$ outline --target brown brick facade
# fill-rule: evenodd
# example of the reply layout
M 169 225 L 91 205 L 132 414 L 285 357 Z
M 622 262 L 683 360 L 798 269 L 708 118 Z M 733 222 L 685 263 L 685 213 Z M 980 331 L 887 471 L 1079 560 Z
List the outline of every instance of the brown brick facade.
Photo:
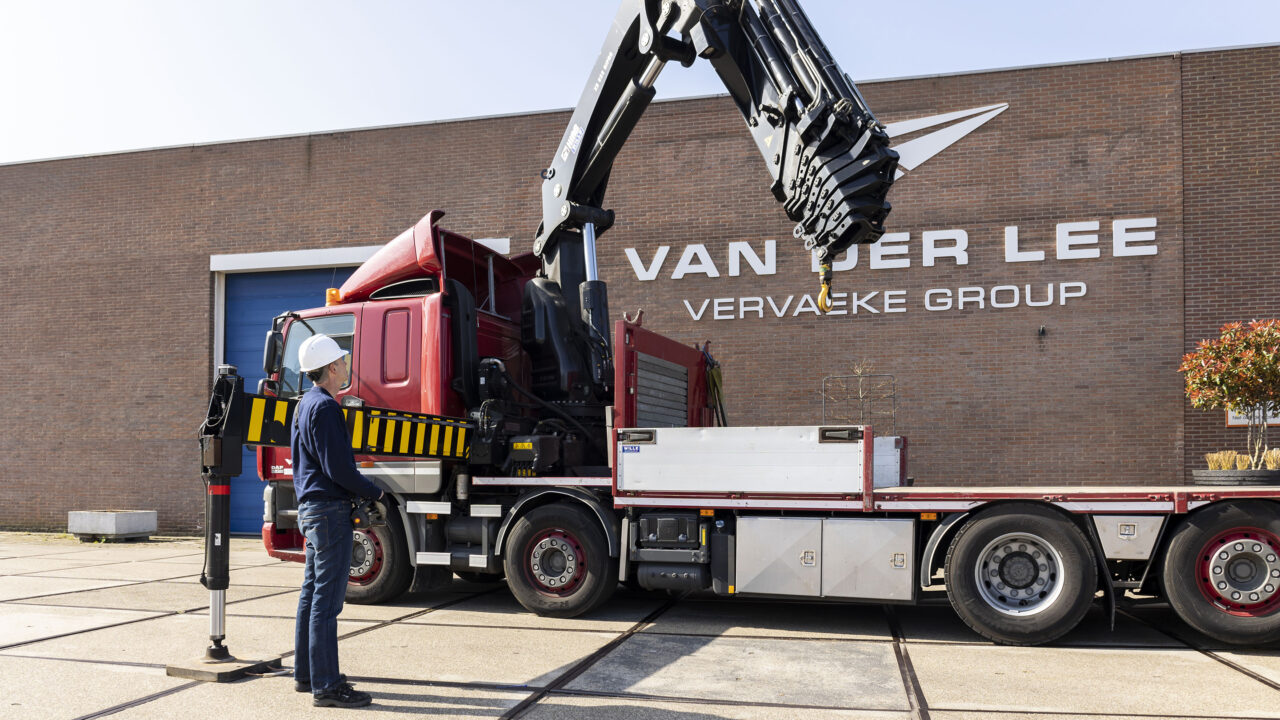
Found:
M 764 165 L 727 98 L 662 103 L 652 107 L 616 164 L 607 203 L 620 220 L 601 241 L 600 258 L 615 317 L 643 306 L 646 326 L 688 342 L 708 340 L 725 367 L 729 418 L 735 424 L 807 424 L 821 421 L 820 381 L 865 359 L 898 382 L 897 430 L 911 438 L 911 470 L 921 484 L 1176 483 L 1200 453 L 1243 440 L 1222 427 L 1222 415 L 1186 408 L 1176 367 L 1179 355 L 1225 321 L 1280 314 L 1280 298 L 1271 281 L 1280 269 L 1279 48 L 1269 47 L 865 84 L 862 91 L 885 123 L 1008 102 L 1008 109 L 901 179 L 892 194 L 891 232 L 908 233 L 906 269 L 869 269 L 866 247 L 855 269 L 837 275 L 837 292 L 878 293 L 867 303 L 882 310 L 887 290 L 906 312 L 819 317 L 793 311 L 818 285 L 782 211 L 768 195 Z M 475 237 L 511 237 L 513 251 L 527 248 L 540 215 L 538 173 L 554 150 L 569 115 L 557 112 L 0 166 L 1 315 L 7 332 L 0 359 L 8 380 L 0 404 L 0 527 L 63 528 L 67 509 L 156 508 L 164 531 L 194 530 L 203 511 L 194 438 L 205 404 L 212 358 L 212 254 L 376 244 L 390 239 L 434 207 L 447 210 L 444 226 Z M 924 304 L 927 290 L 997 287 L 1000 305 L 1019 292 L 1017 306 L 930 310 Z M 922 267 L 922 233 L 958 229 L 968 233 L 968 264 Z M 1112 257 L 1113 222 L 1155 217 L 1155 255 Z M 776 241 L 776 274 L 729 276 L 729 242 L 746 242 L 762 257 L 767 240 Z M 1097 244 L 1069 245 L 1066 250 L 1099 249 L 1097 259 L 1055 259 L 1058 224 L 1098 222 Z M 670 276 L 692 243 L 703 244 L 721 276 Z M 1017 226 L 1021 251 L 1045 251 L 1045 261 L 1010 263 L 1004 259 L 1006 226 Z M 1061 283 L 1084 283 L 1085 295 L 1040 308 L 1025 305 Z M 649 265 L 662 245 L 670 248 L 656 280 L 639 282 L 624 248 Z M 763 311 L 744 319 L 715 320 L 715 299 Z M 685 300 L 696 310 L 709 300 L 701 321 L 691 319 Z M 773 311 L 792 296 L 785 319 Z

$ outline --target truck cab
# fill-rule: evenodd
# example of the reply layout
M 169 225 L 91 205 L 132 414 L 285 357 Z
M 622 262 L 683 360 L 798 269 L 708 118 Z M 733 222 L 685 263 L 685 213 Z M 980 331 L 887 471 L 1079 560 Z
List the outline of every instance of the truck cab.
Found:
M 479 357 L 499 359 L 510 374 L 527 382 L 529 361 L 521 346 L 519 322 L 523 289 L 539 264 L 531 254 L 510 259 L 492 249 L 436 225 L 444 213 L 435 210 L 395 238 L 358 269 L 340 289 L 330 289 L 325 306 L 280 315 L 267 335 L 263 366 L 268 374 L 258 393 L 292 401 L 312 386 L 298 365 L 298 348 L 312 334 L 328 334 L 351 353 L 349 380 L 335 396 L 346 412 L 365 407 L 393 408 L 408 413 L 464 419 L 478 389 L 466 379 L 475 378 Z M 290 453 L 287 443 L 257 447 L 258 475 L 266 482 L 263 539 L 269 554 L 280 559 L 302 560 L 303 540 L 297 528 Z M 401 496 L 433 496 L 440 493 L 447 474 L 444 460 L 406 460 L 366 450 L 355 455 L 362 472 L 389 492 Z M 358 532 L 351 582 L 358 600 L 361 583 L 373 582 L 385 564 L 390 536 L 384 528 Z M 361 557 L 362 549 L 370 550 L 368 563 Z

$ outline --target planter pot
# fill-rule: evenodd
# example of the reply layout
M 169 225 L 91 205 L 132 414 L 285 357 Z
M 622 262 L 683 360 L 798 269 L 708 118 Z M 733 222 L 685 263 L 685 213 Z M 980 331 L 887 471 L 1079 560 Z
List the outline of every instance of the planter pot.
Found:
M 157 511 L 68 511 L 68 532 L 81 540 L 146 538 L 155 533 L 157 528 Z
M 1192 471 L 1192 482 L 1196 485 L 1256 486 L 1280 486 L 1280 470 L 1212 470 L 1202 469 Z

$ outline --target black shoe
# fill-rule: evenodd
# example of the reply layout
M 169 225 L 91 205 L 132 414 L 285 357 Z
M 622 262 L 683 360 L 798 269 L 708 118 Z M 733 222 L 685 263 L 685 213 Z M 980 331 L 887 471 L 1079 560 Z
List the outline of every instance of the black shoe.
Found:
M 357 708 L 371 704 L 372 696 L 368 693 L 355 690 L 348 683 L 340 683 L 329 690 L 313 695 L 313 706 L 322 707 Z
M 311 682 L 309 681 L 295 681 L 295 691 L 301 693 L 305 692 L 309 694 L 312 690 Z M 344 674 L 339 674 L 338 679 L 338 683 L 341 684 L 347 683 L 347 676 Z

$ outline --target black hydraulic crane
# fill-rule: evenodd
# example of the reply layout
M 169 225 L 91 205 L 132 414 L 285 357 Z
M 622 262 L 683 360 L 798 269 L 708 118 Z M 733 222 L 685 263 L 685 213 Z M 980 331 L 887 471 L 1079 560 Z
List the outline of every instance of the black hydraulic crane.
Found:
M 543 171 L 543 214 L 533 249 L 542 260 L 543 277 L 533 280 L 526 296 L 526 312 L 542 320 L 539 327 L 550 333 L 558 323 L 580 340 L 584 383 L 565 380 L 563 344 L 545 353 L 543 367 L 561 369 L 560 396 L 567 399 L 607 398 L 611 378 L 607 295 L 595 268 L 595 240 L 613 224 L 613 213 L 602 206 L 613 162 L 654 96 L 654 82 L 666 64 L 675 61 L 687 67 L 702 57 L 712 64 L 740 112 L 770 172 L 772 193 L 795 224 L 794 236 L 818 256 L 822 271 L 819 307 L 830 310 L 831 261 L 851 245 L 879 240 L 890 206 L 885 197 L 894 179 L 898 155 L 889 148 L 889 138 L 848 76 L 839 68 L 796 0 L 624 0 L 550 166 Z M 555 396 L 554 381 L 542 387 Z

